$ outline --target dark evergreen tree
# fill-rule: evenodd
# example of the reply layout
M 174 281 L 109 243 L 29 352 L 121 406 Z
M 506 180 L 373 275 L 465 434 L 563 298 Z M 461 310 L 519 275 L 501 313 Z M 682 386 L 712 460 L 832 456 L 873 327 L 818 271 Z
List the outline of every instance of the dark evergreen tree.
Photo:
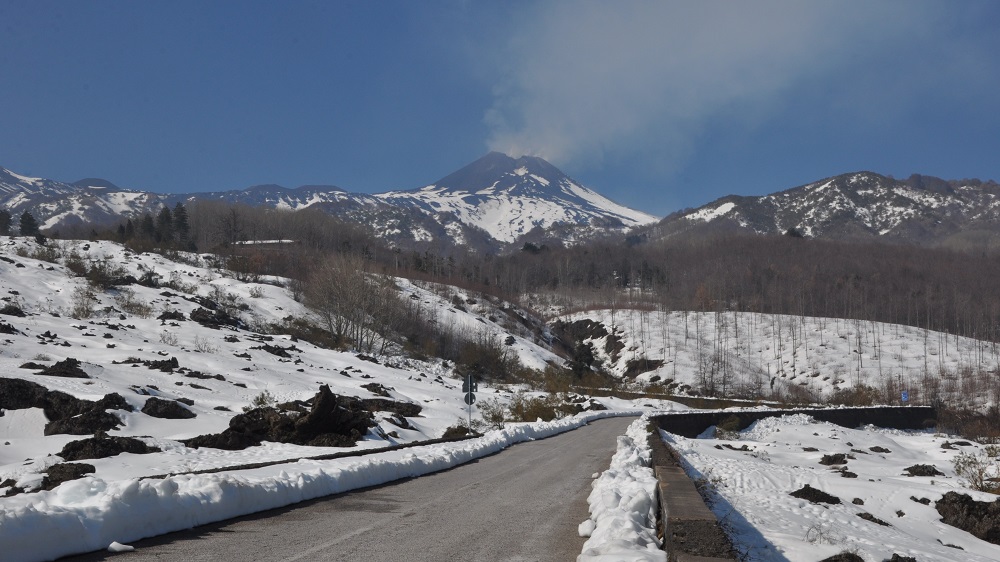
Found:
M 128 219 L 125 225 L 124 230 L 124 241 L 132 239 L 135 235 L 135 229 L 134 225 L 130 219 Z
M 5 209 L 0 209 L 0 235 L 9 235 L 12 217 L 9 211 Z
M 156 222 L 156 239 L 166 244 L 173 242 L 174 234 L 173 217 L 168 207 L 164 206 L 158 214 Z
M 579 341 L 575 346 L 573 350 L 572 357 L 569 363 L 571 369 L 577 377 L 581 377 L 591 370 L 596 361 L 596 357 L 591 343 Z
M 142 218 L 139 227 L 139 235 L 148 240 L 156 240 L 156 227 L 154 219 L 150 213 L 146 213 Z
M 179 201 L 175 206 L 173 213 L 173 228 L 178 242 L 180 242 L 182 246 L 185 245 L 188 240 L 190 228 L 186 209 Z
M 20 236 L 34 236 L 39 234 L 39 226 L 37 221 L 29 211 L 24 211 L 20 218 Z

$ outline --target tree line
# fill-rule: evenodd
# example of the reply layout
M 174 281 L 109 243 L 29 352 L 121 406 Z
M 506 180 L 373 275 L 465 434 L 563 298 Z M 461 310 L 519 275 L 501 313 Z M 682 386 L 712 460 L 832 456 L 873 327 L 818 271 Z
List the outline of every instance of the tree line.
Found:
M 63 232 L 81 237 L 100 237 L 122 241 L 140 250 L 159 248 L 210 251 L 229 257 L 233 268 L 247 275 L 277 275 L 305 282 L 327 256 L 350 256 L 360 260 L 368 271 L 446 283 L 524 303 L 523 295 L 546 297 L 576 308 L 654 307 L 667 310 L 740 311 L 866 320 L 902 324 L 994 341 L 1000 339 L 1000 264 L 1000 256 L 872 242 L 842 242 L 807 239 L 792 236 L 720 235 L 694 240 L 668 240 L 649 244 L 634 240 L 604 241 L 568 247 L 525 245 L 523 249 L 506 255 L 482 255 L 458 247 L 436 251 L 388 247 L 363 225 L 352 224 L 315 209 L 297 211 L 257 208 L 220 202 L 192 202 L 111 225 L 74 227 Z M 295 241 L 280 245 L 245 245 L 240 241 Z

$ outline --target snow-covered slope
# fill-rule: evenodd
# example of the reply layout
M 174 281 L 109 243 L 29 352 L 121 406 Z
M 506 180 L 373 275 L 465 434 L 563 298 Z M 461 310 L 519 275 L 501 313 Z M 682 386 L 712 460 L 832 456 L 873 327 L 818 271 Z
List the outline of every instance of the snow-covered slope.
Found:
M 995 343 L 900 325 L 851 320 L 735 312 L 710 313 L 646 311 L 625 309 L 588 311 L 560 317 L 563 322 L 593 321 L 602 325 L 604 331 L 595 330 L 584 340 L 592 344 L 597 355 L 611 372 L 624 378 L 631 368 L 631 376 L 644 383 L 654 382 L 668 385 L 672 390 L 733 396 L 758 397 L 776 393 L 824 400 L 838 391 L 851 389 L 862 385 L 876 389 L 882 397 L 890 396 L 896 402 L 904 389 L 912 403 L 933 403 L 938 400 L 955 401 L 966 405 L 991 403 L 996 386 L 992 374 L 1000 368 L 1000 347 Z M 642 358 L 651 363 L 640 369 Z
M 807 237 L 841 239 L 876 238 L 917 243 L 942 243 L 971 236 L 970 232 L 1000 233 L 1000 184 L 975 180 L 948 181 L 916 175 L 906 180 L 897 180 L 870 172 L 859 172 L 837 176 L 778 193 L 756 197 L 728 196 L 692 211 L 671 215 L 658 226 L 663 236 L 668 236 L 692 232 L 743 230 L 761 234 L 782 234 L 792 229 Z

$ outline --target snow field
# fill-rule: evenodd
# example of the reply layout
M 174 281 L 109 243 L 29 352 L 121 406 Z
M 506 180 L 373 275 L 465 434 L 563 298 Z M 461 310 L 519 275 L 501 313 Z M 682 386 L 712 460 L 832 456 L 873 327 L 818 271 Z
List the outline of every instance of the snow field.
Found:
M 956 438 L 928 432 L 891 430 L 872 427 L 848 429 L 799 415 L 763 419 L 739 433 L 737 441 L 719 440 L 711 430 L 694 440 L 663 432 L 664 439 L 683 456 L 685 468 L 691 478 L 704 482 L 712 490 L 710 506 L 746 561 L 791 561 L 820 560 L 848 549 L 868 561 L 882 562 L 896 553 L 925 561 L 955 561 L 982 562 L 1000 559 L 1000 548 L 941 522 L 933 503 L 950 490 L 971 494 L 974 499 L 993 502 L 997 496 L 966 489 L 951 464 L 957 454 L 978 452 L 983 447 L 973 443 L 953 450 L 941 448 L 945 442 Z M 807 485 L 840 498 L 841 504 L 814 503 L 788 495 Z M 935 477 L 909 477 L 904 469 L 916 464 L 931 464 L 945 475 Z M 850 454 L 845 467 L 818 464 L 824 454 Z M 890 525 L 886 527 L 863 519 L 857 515 L 867 512 Z M 845 477 L 840 470 L 845 469 L 857 477 Z M 927 498 L 929 505 L 915 501 Z

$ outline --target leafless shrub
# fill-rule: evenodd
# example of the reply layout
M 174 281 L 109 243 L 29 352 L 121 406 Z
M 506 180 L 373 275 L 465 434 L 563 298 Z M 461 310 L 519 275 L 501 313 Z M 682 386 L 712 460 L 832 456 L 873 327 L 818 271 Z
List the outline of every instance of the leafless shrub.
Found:
M 976 453 L 961 452 L 952 462 L 957 475 L 965 480 L 967 486 L 977 491 L 1000 494 L 1000 483 L 997 479 L 1000 475 L 1000 468 L 997 457 L 1000 456 L 1000 446 L 991 445 Z
M 177 335 L 171 332 L 165 330 L 160 333 L 159 339 L 162 344 L 173 346 L 177 346 L 179 342 L 179 339 Z
M 143 300 L 137 297 L 135 293 L 131 288 L 126 287 L 118 290 L 113 298 L 118 308 L 127 313 L 144 318 L 148 318 L 152 315 L 153 307 Z
M 207 338 L 203 338 L 196 334 L 194 341 L 195 349 L 200 352 L 205 353 L 211 354 L 218 353 L 219 349 L 217 346 L 212 345 L 211 340 Z
M 501 401 L 495 398 L 478 401 L 477 406 L 483 419 L 491 428 L 500 430 L 504 428 L 505 423 L 507 419 L 507 408 Z
M 96 294 L 92 288 L 88 286 L 82 286 L 74 289 L 71 301 L 71 308 L 69 314 L 73 319 L 82 319 L 89 318 L 94 315 L 98 301 Z

